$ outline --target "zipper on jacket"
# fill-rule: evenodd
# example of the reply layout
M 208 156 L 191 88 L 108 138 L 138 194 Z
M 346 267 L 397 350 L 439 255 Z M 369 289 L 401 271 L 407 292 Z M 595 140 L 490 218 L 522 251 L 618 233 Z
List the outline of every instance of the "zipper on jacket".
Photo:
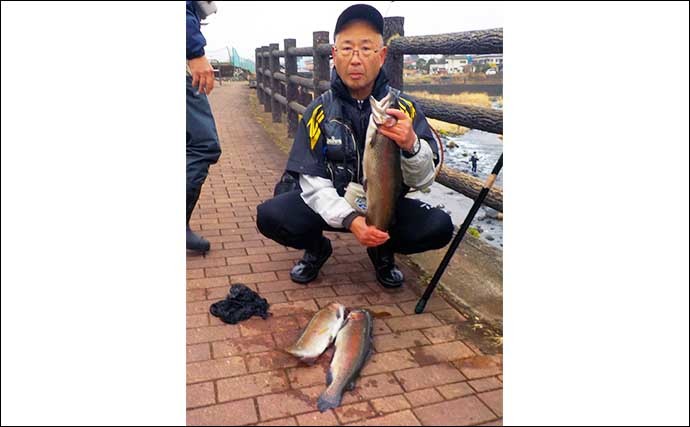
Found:
M 353 131 L 349 125 L 343 122 L 336 119 L 331 119 L 331 122 L 335 122 L 345 127 L 347 131 L 348 131 L 353 142 L 354 147 L 357 158 L 356 173 L 355 177 L 355 182 L 359 183 L 360 165 L 360 157 L 355 136 Z

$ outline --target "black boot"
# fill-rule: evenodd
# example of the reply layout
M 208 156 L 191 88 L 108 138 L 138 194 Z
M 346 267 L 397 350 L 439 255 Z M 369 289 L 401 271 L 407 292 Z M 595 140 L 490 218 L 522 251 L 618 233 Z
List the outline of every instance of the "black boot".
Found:
M 320 270 L 323 265 L 332 254 L 332 247 L 329 239 L 322 236 L 322 239 L 316 249 L 310 250 L 306 250 L 303 258 L 291 269 L 290 276 L 293 281 L 300 284 L 305 284 L 312 281 L 317 277 Z
M 201 252 L 204 254 L 210 250 L 210 242 L 192 231 L 189 225 L 190 219 L 199 197 L 200 193 L 200 188 L 187 189 L 186 211 L 187 215 L 186 220 L 186 249 Z
M 386 244 L 376 247 L 367 248 L 367 253 L 373 264 L 375 269 L 378 282 L 385 288 L 397 288 L 403 285 L 404 277 L 403 273 L 395 266 L 394 257 L 394 253 L 390 247 Z

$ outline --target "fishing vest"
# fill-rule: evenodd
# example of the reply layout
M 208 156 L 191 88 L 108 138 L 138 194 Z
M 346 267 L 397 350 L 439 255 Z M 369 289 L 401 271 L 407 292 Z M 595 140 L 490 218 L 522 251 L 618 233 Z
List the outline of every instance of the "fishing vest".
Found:
M 326 171 L 332 181 L 337 193 L 342 197 L 345 193 L 345 189 L 350 182 L 363 183 L 363 171 L 362 158 L 365 147 L 359 147 L 352 129 L 343 115 L 341 102 L 335 99 L 330 89 L 321 95 L 322 106 L 324 117 L 319 125 L 323 138 L 322 152 L 325 163 Z M 401 94 L 397 89 L 391 88 L 396 98 Z

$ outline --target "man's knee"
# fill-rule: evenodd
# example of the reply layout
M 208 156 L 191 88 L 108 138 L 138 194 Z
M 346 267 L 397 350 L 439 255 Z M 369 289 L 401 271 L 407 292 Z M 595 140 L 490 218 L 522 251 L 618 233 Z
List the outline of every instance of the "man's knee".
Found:
M 216 135 L 216 137 L 211 143 L 210 141 L 207 157 L 210 164 L 216 164 L 220 157 L 222 152 L 221 147 Z
M 322 232 L 322 228 L 319 221 L 323 222 L 301 199 L 299 190 L 281 194 L 257 206 L 257 227 L 263 235 L 285 246 L 303 249 L 318 239 Z
M 437 249 L 442 248 L 449 243 L 453 236 L 454 229 L 451 218 L 449 215 L 440 209 L 433 209 L 430 214 L 429 223 L 433 225 L 432 229 L 428 238 L 431 243 L 432 247 L 431 249 Z
M 265 236 L 271 238 L 275 237 L 277 232 L 277 225 L 280 224 L 280 209 L 277 210 L 276 203 L 272 203 L 274 199 L 270 199 L 257 206 L 257 215 L 256 224 L 259 231 Z

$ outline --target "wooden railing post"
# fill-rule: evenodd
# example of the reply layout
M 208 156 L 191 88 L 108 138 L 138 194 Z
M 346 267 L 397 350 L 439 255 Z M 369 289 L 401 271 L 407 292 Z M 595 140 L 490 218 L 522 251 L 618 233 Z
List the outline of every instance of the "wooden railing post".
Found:
M 269 59 L 263 55 L 269 51 L 269 46 L 262 46 L 262 64 L 263 84 L 264 88 L 270 88 L 271 86 L 269 77 L 265 75 L 265 71 L 269 68 Z M 264 91 L 263 99 L 264 103 L 264 112 L 271 112 L 272 110 L 271 99 L 268 93 Z
M 257 98 L 260 105 L 262 102 L 262 96 L 260 87 L 261 81 L 260 68 L 261 70 L 261 48 L 257 46 L 256 51 L 256 59 L 255 66 L 256 70 L 257 94 Z
M 272 93 L 270 97 L 272 116 L 272 121 L 275 123 L 281 123 L 282 110 L 281 105 L 275 97 L 276 94 L 280 94 L 280 81 L 274 77 L 273 73 L 279 72 L 279 57 L 273 55 L 273 52 L 279 51 L 279 47 L 278 43 L 273 43 L 269 45 L 269 67 L 271 75 L 270 76 L 270 86 Z
M 259 50 L 260 61 L 261 67 L 261 72 L 260 76 L 261 78 L 260 82 L 263 87 L 267 84 L 267 80 L 263 72 L 266 68 L 267 62 L 263 56 L 263 52 L 264 52 L 267 46 L 261 46 Z M 265 92 L 262 87 L 261 90 L 261 102 L 264 106 L 264 110 L 266 108 L 267 96 Z
M 317 46 L 320 44 L 329 43 L 329 33 L 326 31 L 317 31 L 313 33 L 313 47 L 314 51 L 313 60 L 313 79 L 315 88 L 314 89 L 314 99 L 324 92 L 319 87 L 319 81 L 323 80 L 330 81 L 330 63 L 328 55 L 322 56 L 317 54 Z
M 290 77 L 297 74 L 297 56 L 289 54 L 289 48 L 296 48 L 296 39 L 284 39 L 285 65 L 285 73 L 288 80 L 287 85 L 286 98 L 288 103 L 287 112 L 287 124 L 288 138 L 293 138 L 296 133 L 298 122 L 298 117 L 296 112 L 290 108 L 290 103 L 294 101 L 298 101 L 297 96 L 297 84 L 290 82 Z
M 256 88 L 257 98 L 261 104 L 262 100 L 262 92 L 260 88 L 259 83 L 261 82 L 260 73 L 261 64 L 260 59 L 260 48 L 256 48 L 255 51 L 255 74 Z
M 404 55 L 401 53 L 393 53 L 389 51 L 383 67 L 392 87 L 403 90 L 403 59 Z M 404 36 L 404 17 L 388 17 L 384 19 L 384 43 L 388 46 L 391 40 L 399 36 Z
M 305 87 L 300 87 L 300 96 L 299 94 L 300 99 L 299 103 L 304 106 L 308 106 L 312 101 L 314 98 Z

